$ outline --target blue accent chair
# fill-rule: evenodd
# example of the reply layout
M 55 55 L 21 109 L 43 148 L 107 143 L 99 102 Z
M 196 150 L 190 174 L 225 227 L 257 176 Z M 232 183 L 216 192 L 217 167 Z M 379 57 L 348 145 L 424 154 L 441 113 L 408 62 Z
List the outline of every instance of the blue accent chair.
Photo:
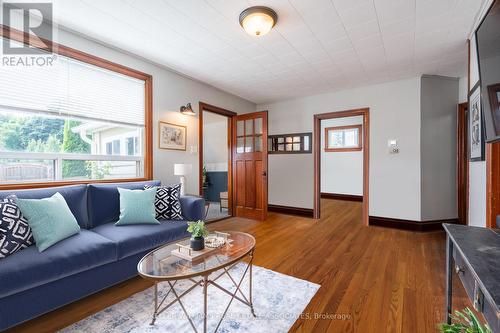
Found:
M 186 196 L 180 198 L 184 221 L 163 221 L 158 225 L 144 225 L 114 226 L 119 216 L 119 194 L 117 188 L 141 189 L 146 185 L 160 185 L 159 181 L 121 183 L 78 185 L 25 190 L 0 191 L 0 199 L 14 193 L 18 198 L 47 198 L 58 192 L 64 197 L 81 228 L 79 233 L 60 242 L 41 253 L 33 245 L 6 258 L 0 260 L 0 331 L 4 330 L 63 306 L 133 277 L 137 275 L 137 263 L 148 252 L 159 246 L 188 236 L 186 221 L 204 219 L 204 202 L 202 198 Z

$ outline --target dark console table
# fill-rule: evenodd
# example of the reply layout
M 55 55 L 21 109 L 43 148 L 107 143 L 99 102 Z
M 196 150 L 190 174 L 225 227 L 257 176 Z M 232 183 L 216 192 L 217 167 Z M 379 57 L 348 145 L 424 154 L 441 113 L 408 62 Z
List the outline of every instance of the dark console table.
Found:
M 442 224 L 447 234 L 446 243 L 446 321 L 450 323 L 451 306 L 452 302 L 452 272 L 453 268 L 459 277 L 475 309 L 483 314 L 491 329 L 496 333 L 500 333 L 500 235 L 498 230 L 484 228 L 450 224 Z M 453 267 L 453 259 L 455 263 L 455 267 Z

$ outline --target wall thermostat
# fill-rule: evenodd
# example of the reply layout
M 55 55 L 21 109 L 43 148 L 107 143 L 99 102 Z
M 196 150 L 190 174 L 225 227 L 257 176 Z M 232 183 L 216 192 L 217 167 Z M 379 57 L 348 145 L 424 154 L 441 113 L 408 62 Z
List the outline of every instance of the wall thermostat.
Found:
M 397 140 L 393 139 L 389 139 L 388 141 L 389 153 L 391 154 L 395 154 L 399 153 L 399 147 L 397 143 Z

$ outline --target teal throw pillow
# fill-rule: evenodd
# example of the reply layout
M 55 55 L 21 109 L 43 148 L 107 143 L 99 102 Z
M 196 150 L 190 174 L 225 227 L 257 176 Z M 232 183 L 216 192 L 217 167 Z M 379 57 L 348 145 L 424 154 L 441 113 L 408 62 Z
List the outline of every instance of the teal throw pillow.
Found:
M 37 199 L 17 199 L 16 202 L 32 231 L 38 251 L 41 252 L 53 245 L 75 234 L 79 233 L 80 229 L 76 219 L 69 208 L 63 196 L 58 192 L 49 198 Z
M 156 219 L 155 205 L 156 187 L 144 190 L 133 190 L 118 188 L 120 196 L 120 215 L 119 219 L 114 225 L 149 224 L 160 224 Z

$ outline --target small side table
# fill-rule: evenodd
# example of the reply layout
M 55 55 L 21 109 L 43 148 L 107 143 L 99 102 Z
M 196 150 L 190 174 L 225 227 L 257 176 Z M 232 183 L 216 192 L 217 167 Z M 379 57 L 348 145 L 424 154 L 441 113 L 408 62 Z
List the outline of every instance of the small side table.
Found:
M 451 224 L 443 224 L 446 234 L 446 323 L 451 324 L 452 302 L 452 284 L 453 270 L 457 273 L 476 311 L 481 312 L 494 333 L 500 333 L 500 234 L 493 229 Z

